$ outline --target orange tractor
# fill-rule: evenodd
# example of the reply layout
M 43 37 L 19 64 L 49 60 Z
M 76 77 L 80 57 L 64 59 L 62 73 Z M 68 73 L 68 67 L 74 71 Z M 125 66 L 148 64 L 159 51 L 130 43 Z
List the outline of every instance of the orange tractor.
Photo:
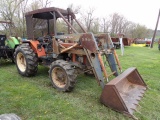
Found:
M 102 94 L 100 100 L 103 104 L 115 110 L 129 115 L 133 117 L 133 113 L 137 106 L 139 101 L 143 95 L 147 87 L 145 83 L 138 72 L 136 68 L 130 68 L 125 71 L 119 75 L 119 69 L 121 72 L 121 67 L 115 50 L 111 39 L 108 33 L 98 34 L 89 33 L 85 31 L 85 30 L 78 21 L 75 16 L 71 9 L 64 10 L 59 8 L 52 7 L 48 8 L 45 8 L 32 11 L 25 14 L 26 19 L 28 39 L 16 48 L 14 55 L 17 69 L 20 74 L 24 76 L 32 76 L 36 75 L 38 68 L 38 63 L 49 67 L 49 74 L 53 87 L 60 91 L 72 91 L 75 85 L 77 75 L 82 73 L 93 74 L 95 77 L 98 83 L 103 89 Z M 62 20 L 68 25 L 64 27 L 64 30 L 67 26 L 68 33 L 59 32 L 57 28 L 57 22 L 58 18 Z M 75 21 L 81 29 L 82 33 L 78 33 L 73 24 Z M 108 78 L 110 75 L 114 75 L 115 79 L 108 82 Z M 109 75 L 106 69 L 109 65 L 111 72 Z

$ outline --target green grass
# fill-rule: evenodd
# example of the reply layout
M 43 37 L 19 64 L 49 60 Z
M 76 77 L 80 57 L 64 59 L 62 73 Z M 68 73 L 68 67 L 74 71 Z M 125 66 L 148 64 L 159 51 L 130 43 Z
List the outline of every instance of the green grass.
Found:
M 86 120 L 127 120 L 131 119 L 127 117 L 106 107 L 100 103 L 99 98 L 102 90 L 100 86 L 99 87 L 95 79 L 96 78 L 80 75 L 77 79 L 77 83 L 74 90 L 69 93 L 58 92 L 57 90 L 53 89 L 50 81 L 48 75 L 48 71 L 49 69 L 42 66 L 39 66 L 38 74 L 34 77 L 28 77 L 30 78 L 20 76 L 17 71 L 15 65 L 9 62 L 5 62 L 1 61 L 0 64 L 0 114 L 7 113 L 14 113 L 21 117 L 24 120 Z M 133 114 L 141 120 L 160 120 L 160 84 L 160 52 L 156 44 L 153 49 L 146 47 L 125 47 L 124 57 L 120 55 L 120 48 L 117 52 L 123 69 L 124 70 L 130 67 L 136 67 L 149 88 L 140 102 L 140 106 L 136 109 L 139 110 Z
M 160 37 L 160 36 L 157 36 L 156 34 L 156 38 L 159 39 Z

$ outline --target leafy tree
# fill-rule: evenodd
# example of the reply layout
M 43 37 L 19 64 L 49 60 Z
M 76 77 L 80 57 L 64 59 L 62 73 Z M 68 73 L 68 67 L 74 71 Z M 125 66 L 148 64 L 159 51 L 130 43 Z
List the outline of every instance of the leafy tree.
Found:
M 149 37 L 147 35 L 149 31 L 148 30 L 146 27 L 146 26 L 138 24 L 137 24 L 135 28 L 133 30 L 133 38 L 144 38 Z

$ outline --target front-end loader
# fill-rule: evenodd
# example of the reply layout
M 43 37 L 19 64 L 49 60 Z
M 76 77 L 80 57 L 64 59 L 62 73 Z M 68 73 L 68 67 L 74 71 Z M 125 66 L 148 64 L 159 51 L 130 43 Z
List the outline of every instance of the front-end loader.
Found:
M 137 69 L 133 67 L 128 69 L 119 75 L 119 71 L 122 71 L 120 63 L 113 44 L 111 39 L 108 33 L 98 34 L 94 34 L 90 32 L 86 32 L 85 30 L 78 21 L 75 16 L 71 9 L 66 10 L 53 7 L 48 8 L 38 9 L 37 10 L 31 11 L 25 14 L 26 19 L 28 40 L 24 41 L 21 45 L 16 48 L 14 55 L 17 69 L 20 74 L 24 76 L 32 76 L 36 75 L 38 68 L 39 64 L 49 67 L 49 74 L 51 82 L 54 88 L 65 92 L 72 91 L 74 87 L 76 82 L 76 78 L 78 74 L 85 73 L 94 74 L 95 77 L 98 83 L 102 88 L 102 93 L 100 99 L 101 103 L 117 111 L 124 113 L 133 117 L 133 113 L 137 106 L 139 101 L 147 88 L 147 86 L 140 75 Z M 57 30 L 57 19 L 63 20 L 67 25 L 68 34 L 62 32 Z M 78 24 L 81 29 L 82 33 L 79 33 L 74 27 L 74 22 Z M 108 82 L 108 77 L 112 75 L 116 77 L 112 80 Z M 112 73 L 109 74 L 107 70 L 108 65 Z M 67 27 L 65 25 L 64 29 Z

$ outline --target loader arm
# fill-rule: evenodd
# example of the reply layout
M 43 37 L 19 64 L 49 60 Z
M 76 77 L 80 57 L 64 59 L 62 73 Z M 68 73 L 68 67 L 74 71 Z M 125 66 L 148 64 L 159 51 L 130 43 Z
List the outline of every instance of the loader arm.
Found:
M 91 33 L 85 33 L 80 37 L 80 41 L 81 45 L 83 48 L 92 68 L 94 74 L 98 82 L 101 86 L 103 89 L 105 84 L 105 80 L 109 81 L 108 80 L 109 75 L 107 73 L 102 56 L 103 55 L 105 55 L 106 59 L 106 61 L 107 59 L 110 67 L 111 65 L 111 71 L 114 72 L 110 74 L 113 74 L 118 75 L 118 72 L 116 67 L 116 63 L 114 59 L 112 51 L 107 51 L 109 50 L 108 48 L 112 47 L 112 43 L 109 44 L 108 37 L 108 35 L 106 34 L 102 34 L 96 37 L 99 38 L 98 41 L 96 41 L 95 36 Z M 98 46 L 98 42 L 101 42 L 101 46 Z
M 62 40 L 66 42 L 60 42 L 58 43 L 60 48 L 60 53 L 64 53 L 65 52 L 73 54 L 73 60 L 71 61 L 75 62 L 74 55 L 79 54 L 87 57 L 87 59 L 91 67 L 91 69 L 94 74 L 96 78 L 96 79 L 103 89 L 106 82 L 104 81 L 108 81 L 108 77 L 111 75 L 118 76 L 117 63 L 119 66 L 118 62 L 119 62 L 117 57 L 117 61 L 115 61 L 115 54 L 114 49 L 111 49 L 114 47 L 112 42 L 108 34 L 102 34 L 94 35 L 91 33 L 81 33 L 79 34 L 73 34 L 56 36 L 56 39 Z M 112 72 L 108 74 L 106 68 L 105 63 L 108 63 L 108 65 L 110 68 Z

